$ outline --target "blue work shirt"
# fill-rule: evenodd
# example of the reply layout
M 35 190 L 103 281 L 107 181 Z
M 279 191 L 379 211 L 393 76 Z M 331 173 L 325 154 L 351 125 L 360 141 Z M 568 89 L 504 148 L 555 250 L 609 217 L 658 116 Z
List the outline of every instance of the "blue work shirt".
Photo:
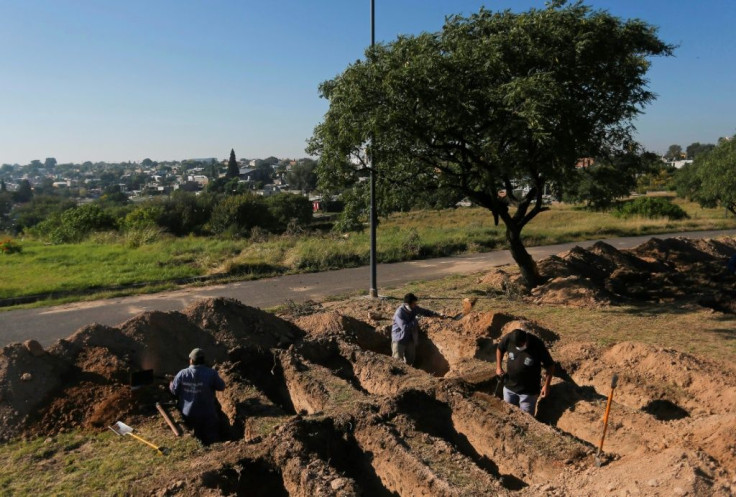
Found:
M 418 326 L 417 315 L 432 316 L 439 316 L 434 312 L 417 306 L 412 309 L 408 304 L 402 304 L 395 312 L 393 319 L 392 331 L 391 334 L 393 342 L 405 343 L 413 341 L 412 331 Z
M 178 407 L 184 416 L 198 418 L 216 416 L 215 391 L 222 391 L 225 387 L 225 383 L 214 369 L 204 365 L 191 365 L 187 368 L 181 370 L 170 384 L 171 393 L 178 397 Z

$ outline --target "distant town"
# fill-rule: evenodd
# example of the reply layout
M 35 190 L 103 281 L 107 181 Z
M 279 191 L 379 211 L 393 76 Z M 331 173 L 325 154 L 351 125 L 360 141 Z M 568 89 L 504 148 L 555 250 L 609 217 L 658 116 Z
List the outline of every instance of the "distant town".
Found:
M 260 195 L 269 196 L 288 191 L 307 195 L 315 188 L 316 180 L 313 171 L 317 161 L 309 158 L 295 159 L 280 159 L 272 156 L 264 159 L 240 159 L 236 161 L 238 170 L 237 179 L 228 175 L 229 159 L 221 160 L 214 158 L 196 158 L 177 161 L 155 161 L 148 159 L 138 162 L 109 163 L 105 162 L 58 163 L 56 159 L 34 160 L 25 165 L 15 164 L 1 164 L 0 169 L 0 187 L 5 191 L 14 192 L 19 190 L 25 182 L 37 193 L 52 192 L 77 199 L 81 202 L 93 200 L 112 191 L 124 194 L 131 202 L 140 201 L 159 195 L 167 195 L 177 190 L 196 192 L 203 191 L 212 181 L 236 180 L 239 191 L 248 190 Z

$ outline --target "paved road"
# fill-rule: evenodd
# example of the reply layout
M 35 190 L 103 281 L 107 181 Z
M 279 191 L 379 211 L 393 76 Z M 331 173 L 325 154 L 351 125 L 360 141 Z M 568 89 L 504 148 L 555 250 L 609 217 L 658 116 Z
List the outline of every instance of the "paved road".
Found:
M 295 302 L 315 300 L 365 289 L 367 295 L 370 284 L 369 266 L 356 268 L 296 275 L 219 285 L 189 288 L 156 294 L 92 301 L 51 307 L 0 312 L 0 346 L 33 338 L 45 346 L 69 335 L 82 326 L 95 322 L 108 325 L 115 325 L 143 312 L 151 310 L 167 311 L 180 310 L 199 299 L 218 296 L 234 298 L 250 306 L 264 308 L 279 305 L 289 299 Z M 378 265 L 377 276 L 380 294 L 391 294 L 388 289 L 413 281 L 437 279 L 456 274 L 469 274 L 512 263 L 512 258 L 507 250 L 487 253 Z M 574 246 L 589 247 L 598 240 L 528 248 L 535 260 L 568 250 Z M 736 230 L 693 232 L 655 235 L 659 238 L 682 236 L 693 238 L 707 238 L 736 235 Z M 602 240 L 619 249 L 632 248 L 646 241 L 653 236 L 616 238 Z

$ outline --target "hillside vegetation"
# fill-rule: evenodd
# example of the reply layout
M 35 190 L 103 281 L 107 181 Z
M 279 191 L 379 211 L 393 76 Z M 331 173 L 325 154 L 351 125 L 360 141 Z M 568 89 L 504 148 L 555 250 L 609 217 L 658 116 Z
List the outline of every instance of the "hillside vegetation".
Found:
M 31 239 L 13 239 L 19 251 L 0 255 L 0 298 L 5 299 L 42 294 L 55 294 L 43 298 L 74 300 L 115 294 L 159 291 L 176 285 L 195 282 L 200 278 L 243 279 L 297 272 L 318 271 L 369 264 L 369 236 L 367 232 L 346 235 L 314 231 L 277 235 L 264 233 L 247 239 L 222 237 L 175 237 L 160 233 L 143 243 L 132 246 L 123 235 L 97 232 L 81 243 L 52 245 Z M 505 235 L 502 226 L 495 226 L 487 211 L 481 208 L 458 208 L 435 211 L 427 210 L 393 214 L 381 222 L 377 233 L 378 262 L 390 262 L 505 249 Z M 555 204 L 525 229 L 525 243 L 530 246 L 609 237 L 700 230 L 736 228 L 736 220 L 721 209 L 704 209 L 693 203 L 674 198 L 673 203 L 687 212 L 688 218 L 674 221 L 667 218 L 617 217 L 607 212 L 594 212 L 566 204 Z

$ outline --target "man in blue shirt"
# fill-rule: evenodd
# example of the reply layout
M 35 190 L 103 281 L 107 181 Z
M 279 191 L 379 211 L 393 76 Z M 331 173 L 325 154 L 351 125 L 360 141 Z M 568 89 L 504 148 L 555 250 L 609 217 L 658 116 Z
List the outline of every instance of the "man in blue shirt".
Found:
M 208 445 L 219 440 L 219 431 L 218 408 L 215 392 L 224 390 L 225 384 L 217 372 L 213 369 L 205 365 L 205 355 L 202 349 L 196 348 L 190 352 L 190 367 L 180 370 L 170 384 L 170 390 L 178 399 L 178 406 L 187 425 L 194 431 L 194 435 L 201 440 L 203 444 Z
M 418 343 L 418 336 L 419 327 L 417 315 L 441 317 L 446 317 L 446 316 L 418 306 L 418 299 L 413 293 L 409 293 L 404 296 L 403 304 L 397 308 L 393 318 L 392 333 L 392 356 L 396 359 L 402 360 L 409 365 L 413 365 L 416 357 L 416 347 Z

